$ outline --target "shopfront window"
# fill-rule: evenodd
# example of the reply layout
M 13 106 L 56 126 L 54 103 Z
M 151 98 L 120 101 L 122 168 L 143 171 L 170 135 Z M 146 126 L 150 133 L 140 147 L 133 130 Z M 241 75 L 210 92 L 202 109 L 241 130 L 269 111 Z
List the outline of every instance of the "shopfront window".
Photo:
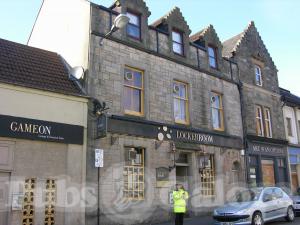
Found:
M 278 160 L 277 158 L 278 171 L 279 175 L 278 173 L 279 177 L 279 182 L 286 182 L 286 170 L 287 172 L 286 168 L 287 170 L 286 165 L 285 158 L 279 158 Z
M 127 199 L 134 200 L 144 200 L 145 185 L 144 178 L 144 154 L 145 150 L 142 148 L 135 148 L 129 147 L 131 148 L 125 148 L 126 158 L 127 156 L 126 164 L 124 167 L 123 177 L 124 181 L 124 184 L 123 197 Z
M 202 162 L 204 159 L 205 166 L 202 167 L 200 171 L 201 189 L 201 195 L 205 197 L 215 196 L 215 170 L 214 159 L 214 155 L 206 155 L 202 157 L 201 156 Z M 206 156 L 206 160 L 205 158 Z
M 249 184 L 250 182 L 249 186 L 252 187 L 257 187 L 257 158 L 256 156 L 249 156 Z

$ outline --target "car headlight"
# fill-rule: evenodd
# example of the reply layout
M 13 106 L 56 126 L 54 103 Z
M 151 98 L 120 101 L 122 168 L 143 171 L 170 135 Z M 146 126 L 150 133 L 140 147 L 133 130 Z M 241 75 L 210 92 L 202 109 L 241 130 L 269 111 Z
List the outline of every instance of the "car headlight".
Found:
M 219 214 L 216 209 L 215 209 L 213 213 L 213 215 L 219 215 Z
M 241 210 L 235 213 L 236 214 L 240 215 L 244 215 L 247 214 L 245 215 L 249 214 L 249 209 L 245 209 Z

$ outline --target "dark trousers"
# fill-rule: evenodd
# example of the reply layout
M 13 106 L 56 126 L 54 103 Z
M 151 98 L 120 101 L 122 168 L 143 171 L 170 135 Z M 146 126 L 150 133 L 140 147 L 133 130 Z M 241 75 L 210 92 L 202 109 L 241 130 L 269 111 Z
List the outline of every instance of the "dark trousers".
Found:
M 175 225 L 183 225 L 184 213 L 175 213 Z

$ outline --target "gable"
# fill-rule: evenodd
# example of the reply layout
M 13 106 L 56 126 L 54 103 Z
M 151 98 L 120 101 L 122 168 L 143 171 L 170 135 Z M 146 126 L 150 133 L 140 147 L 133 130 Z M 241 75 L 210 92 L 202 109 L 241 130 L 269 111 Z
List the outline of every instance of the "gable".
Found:
M 164 30 L 164 31 L 169 32 L 174 28 L 179 30 L 185 33 L 187 36 L 190 35 L 191 31 L 183 15 L 178 7 L 174 7 L 171 11 L 161 18 L 153 23 L 152 26 L 157 27 Z
M 209 26 L 193 35 L 190 37 L 190 41 L 200 45 L 203 47 L 207 47 L 209 44 L 213 45 L 219 49 L 222 49 L 222 44 L 213 26 L 214 25 L 209 25 Z

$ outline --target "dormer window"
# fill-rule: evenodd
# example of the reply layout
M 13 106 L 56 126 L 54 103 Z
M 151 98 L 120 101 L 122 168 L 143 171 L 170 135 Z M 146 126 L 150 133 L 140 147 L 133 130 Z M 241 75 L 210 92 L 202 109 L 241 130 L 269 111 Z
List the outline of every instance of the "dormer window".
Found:
M 256 85 L 261 86 L 262 86 L 262 78 L 261 67 L 260 67 L 257 65 L 255 65 L 255 79 Z
M 172 39 L 173 51 L 175 54 L 184 55 L 183 40 L 183 34 L 181 32 L 174 30 L 172 32 Z
M 216 48 L 212 46 L 208 46 L 208 50 L 209 64 L 211 68 L 217 69 L 217 50 Z
M 136 13 L 128 12 L 126 14 L 129 18 L 129 22 L 127 26 L 127 35 L 132 38 L 139 40 L 141 39 L 141 20 L 140 15 L 134 14 Z

